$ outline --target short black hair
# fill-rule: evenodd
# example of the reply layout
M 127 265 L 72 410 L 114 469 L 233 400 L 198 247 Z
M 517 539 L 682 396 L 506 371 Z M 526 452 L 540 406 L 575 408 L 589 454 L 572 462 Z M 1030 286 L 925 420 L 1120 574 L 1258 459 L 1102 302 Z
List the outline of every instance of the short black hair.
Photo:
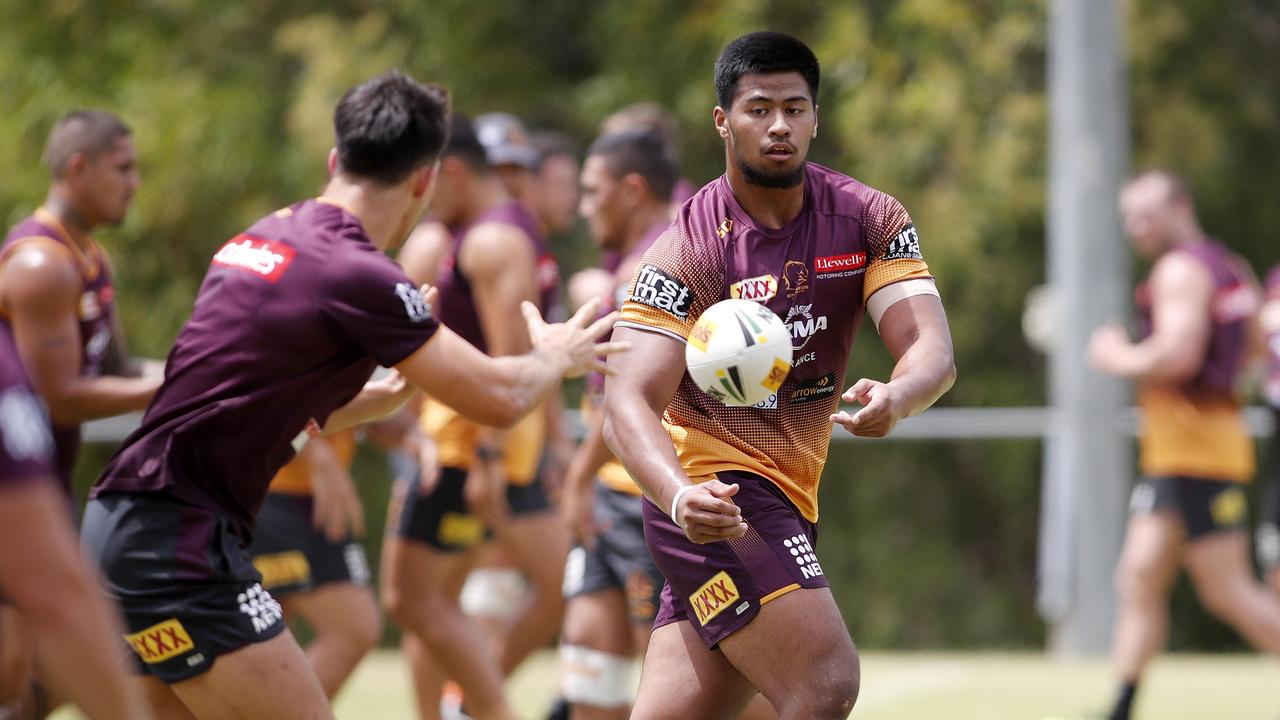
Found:
M 669 145 L 659 133 L 643 129 L 633 129 L 605 135 L 593 142 L 586 155 L 603 157 L 610 174 L 619 179 L 633 172 L 643 178 L 654 196 L 664 202 L 669 200 L 678 177 L 677 161 Z
M 66 171 L 67 165 L 73 155 L 80 154 L 92 159 L 111 148 L 120 137 L 129 137 L 132 130 L 117 116 L 107 111 L 87 109 L 70 112 L 58 119 L 51 130 L 47 141 L 44 158 L 54 178 L 61 178 Z
M 455 157 L 461 160 L 469 167 L 477 172 L 486 173 L 492 169 L 488 161 L 488 152 L 485 146 L 479 139 L 473 119 L 461 114 L 455 114 L 451 120 L 449 137 L 442 154 L 446 157 Z
M 415 170 L 436 160 L 447 139 L 450 104 L 448 92 L 440 86 L 420 83 L 404 73 L 392 70 L 348 90 L 340 100 L 333 115 L 338 159 L 342 171 L 388 184 L 399 183 Z
M 553 130 L 544 130 L 531 133 L 530 144 L 538 155 L 538 169 L 540 170 L 547 160 L 553 157 L 564 156 L 572 159 L 577 162 L 580 147 L 569 135 Z
M 809 47 L 801 41 L 791 36 L 775 32 L 760 31 L 751 33 L 738 38 L 729 44 L 722 52 L 715 65 L 715 82 L 718 104 L 725 110 L 730 108 L 736 91 L 739 78 L 746 74 L 767 74 L 789 72 L 798 72 L 805 79 L 816 105 L 820 78 L 820 68 L 817 58 Z

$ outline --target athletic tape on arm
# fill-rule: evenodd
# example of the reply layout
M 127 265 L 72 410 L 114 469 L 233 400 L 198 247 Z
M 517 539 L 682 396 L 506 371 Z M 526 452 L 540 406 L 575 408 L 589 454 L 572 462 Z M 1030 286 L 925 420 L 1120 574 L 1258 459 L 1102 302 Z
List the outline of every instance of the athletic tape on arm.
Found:
M 888 285 L 875 292 L 867 301 L 867 308 L 877 328 L 884 313 L 893 305 L 902 300 L 919 295 L 932 295 L 940 298 L 934 279 L 916 278 Z

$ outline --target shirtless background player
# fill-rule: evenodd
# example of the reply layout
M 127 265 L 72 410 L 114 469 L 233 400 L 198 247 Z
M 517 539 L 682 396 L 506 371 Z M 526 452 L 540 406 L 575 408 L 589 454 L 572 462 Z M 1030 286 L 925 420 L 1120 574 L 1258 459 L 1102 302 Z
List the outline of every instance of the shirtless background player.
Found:
M 117 116 L 99 110 L 73 111 L 57 121 L 49 135 L 45 157 L 53 177 L 44 206 L 10 230 L 0 250 L 0 317 L 12 330 L 22 361 L 51 414 L 54 431 L 56 474 L 68 496 L 80 444 L 80 424 L 84 421 L 142 409 L 160 384 L 159 364 L 131 360 L 114 306 L 115 295 L 111 267 L 105 250 L 90 236 L 94 228 L 122 223 L 140 179 L 130 131 Z M 10 613 L 0 608 L 0 675 L 10 675 L 3 684 L 25 687 L 30 671 L 30 641 Z
M 784 718 L 846 718 L 860 688 L 857 653 L 825 580 L 816 553 L 817 489 L 833 422 L 860 436 L 883 437 L 901 418 L 924 410 L 951 385 L 955 374 L 947 322 L 910 218 L 896 199 L 804 159 L 817 129 L 818 61 L 801 41 L 776 33 L 753 33 L 731 42 L 717 62 L 715 124 L 726 149 L 726 174 L 697 193 L 645 256 L 613 337 L 633 341 L 632 354 L 609 361 L 614 373 L 605 384 L 605 438 L 647 496 L 644 511 L 647 543 L 666 580 L 632 718 L 734 717 L 759 690 Z M 754 408 L 728 408 L 697 389 L 684 371 L 683 342 L 703 309 L 730 295 L 764 302 L 787 322 L 793 334 L 794 367 L 775 397 Z M 897 363 L 889 383 L 860 378 L 842 397 L 864 406 L 855 413 L 837 412 L 851 342 L 865 309 Z
M 121 630 L 117 612 L 100 594 L 96 578 L 84 565 L 67 511 L 67 498 L 55 479 L 53 456 L 54 446 L 47 415 L 28 381 L 9 327 L 0 323 L 0 548 L 0 602 L 12 604 L 9 608 L 31 633 L 31 643 L 52 688 L 78 705 L 91 718 L 107 720 L 143 720 L 151 716 L 136 689 L 128 686 L 116 643 Z M 4 688 L 0 704 L 0 717 L 26 718 L 31 709 L 14 706 L 13 698 L 25 685 Z
M 1189 186 L 1174 174 L 1157 170 L 1137 177 L 1121 191 L 1120 210 L 1136 251 L 1155 260 L 1149 278 L 1138 287 L 1139 341 L 1131 342 L 1123 327 L 1101 327 L 1090 340 L 1089 358 L 1097 370 L 1139 382 L 1138 402 L 1143 412 L 1140 445 L 1142 480 L 1133 490 L 1123 552 L 1115 575 L 1120 599 L 1111 657 L 1123 685 L 1110 715 L 1113 720 L 1128 720 L 1142 671 L 1167 640 L 1169 595 L 1180 568 L 1185 566 L 1203 604 L 1258 649 L 1280 654 L 1280 603 L 1253 576 L 1248 549 L 1246 496 L 1242 488 L 1254 473 L 1254 448 L 1235 396 L 1235 381 L 1258 343 L 1256 319 L 1261 300 L 1256 280 L 1244 261 L 1207 236 L 1197 220 Z
M 506 427 L 538 408 L 564 375 L 604 367 L 598 357 L 620 348 L 592 341 L 613 318 L 586 327 L 585 312 L 563 325 L 545 325 L 531 305 L 522 306 L 535 350 L 523 356 L 491 359 L 436 322 L 425 296 L 382 251 L 402 241 L 430 200 L 448 125 L 446 92 L 392 71 L 347 91 L 334 112 L 336 147 L 329 155 L 330 180 L 319 198 L 298 203 L 263 218 L 218 250 L 166 366 L 166 378 L 137 431 L 127 439 L 96 486 L 85 512 L 84 546 L 98 558 L 109 591 L 124 607 L 129 643 L 150 700 L 161 717 L 331 718 L 325 692 L 281 619 L 280 607 L 263 588 L 246 550 L 269 482 L 311 432 L 335 431 L 396 411 L 416 386 L 477 422 Z M 378 364 L 398 369 L 400 376 L 379 383 L 365 382 Z M 499 703 L 486 716 L 509 719 L 510 711 Z

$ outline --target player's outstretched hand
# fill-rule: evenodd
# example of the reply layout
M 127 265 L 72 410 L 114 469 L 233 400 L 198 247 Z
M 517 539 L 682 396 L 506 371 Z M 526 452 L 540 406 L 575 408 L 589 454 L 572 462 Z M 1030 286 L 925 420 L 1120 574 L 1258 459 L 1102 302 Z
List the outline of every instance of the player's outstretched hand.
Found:
M 866 437 L 884 437 L 890 433 L 898 421 L 904 417 L 901 403 L 895 390 L 890 384 L 864 378 L 856 382 L 841 398 L 846 402 L 859 402 L 863 407 L 852 414 L 846 411 L 841 411 L 831 416 L 831 421 L 843 427 L 855 436 Z
M 747 526 L 741 515 L 741 509 L 729 499 L 739 491 L 738 484 L 726 484 L 717 480 L 708 480 L 679 495 L 673 515 L 688 539 L 695 543 L 702 544 L 739 537 L 746 532 Z
M 618 312 L 613 312 L 592 322 L 589 320 L 598 313 L 602 300 L 594 298 L 582 306 L 570 319 L 563 323 L 551 324 L 546 323 L 535 306 L 526 301 L 521 305 L 532 343 L 536 349 L 562 361 L 566 368 L 564 377 L 577 377 L 592 371 L 608 372 L 604 359 L 608 355 L 629 350 L 631 344 L 624 342 L 596 342 L 611 330 L 618 316 Z

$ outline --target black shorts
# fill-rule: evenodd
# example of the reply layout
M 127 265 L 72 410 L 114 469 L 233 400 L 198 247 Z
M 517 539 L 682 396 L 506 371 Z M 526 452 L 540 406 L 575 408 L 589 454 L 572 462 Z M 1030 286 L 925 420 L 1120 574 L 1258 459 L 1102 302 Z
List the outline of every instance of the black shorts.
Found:
M 336 543 L 329 540 L 312 522 L 314 503 L 312 496 L 270 493 L 256 518 L 254 537 L 249 549 L 253 563 L 263 577 L 262 585 L 278 599 L 294 593 L 306 592 L 329 583 L 348 583 L 367 587 L 371 578 L 365 547 L 351 537 Z
M 656 615 L 664 580 L 649 552 L 644 536 L 643 497 L 625 493 L 597 484 L 593 515 L 600 530 L 593 549 L 575 545 L 566 559 L 563 590 L 566 599 L 606 589 L 616 589 L 624 591 L 630 623 L 647 626 L 652 624 Z
M 1175 511 L 1181 519 L 1188 539 L 1193 541 L 1210 533 L 1243 530 L 1247 523 L 1247 500 L 1243 487 L 1237 482 L 1181 476 L 1143 477 L 1133 490 L 1130 501 L 1130 514 L 1139 515 L 1162 511 Z
M 471 511 L 464 497 L 464 488 L 467 475 L 467 469 L 442 466 L 436 487 L 426 495 L 420 494 L 417 474 L 397 482 L 392 503 L 390 523 L 394 525 L 398 536 L 416 540 L 443 552 L 464 552 L 484 542 L 492 535 L 481 519 Z M 507 485 L 507 499 L 512 517 L 518 517 L 550 511 L 550 503 L 539 479 L 528 485 Z
M 1268 464 L 1267 479 L 1263 488 L 1258 526 L 1255 542 L 1259 564 L 1267 571 L 1280 569 L 1280 409 L 1273 408 L 1273 414 L 1275 429 L 1272 436 L 1272 447 Z
M 127 634 L 123 637 L 134 656 L 139 673 L 154 675 L 166 683 L 176 683 L 208 670 L 218 656 L 273 638 L 285 629 L 280 606 L 261 585 L 261 577 L 230 520 L 211 510 L 182 504 L 162 494 L 115 493 L 91 499 L 85 508 L 81 539 L 86 553 L 97 562 L 107 591 L 123 611 Z

